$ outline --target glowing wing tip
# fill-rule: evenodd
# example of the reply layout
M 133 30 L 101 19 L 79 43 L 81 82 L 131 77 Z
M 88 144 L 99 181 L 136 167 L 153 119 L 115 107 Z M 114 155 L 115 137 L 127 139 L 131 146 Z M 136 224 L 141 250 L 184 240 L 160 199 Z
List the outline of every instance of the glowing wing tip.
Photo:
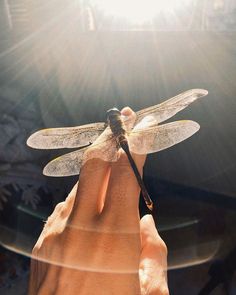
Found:
M 200 124 L 194 121 L 191 121 L 194 123 L 192 123 L 195 127 L 196 129 L 196 133 L 200 128 Z
M 193 132 L 191 136 L 197 132 L 198 132 L 200 128 L 200 124 L 195 121 L 191 120 L 179 120 L 181 121 L 177 121 L 182 123 L 186 125 L 182 126 L 186 128 L 191 127 Z
M 34 140 L 35 136 L 34 137 L 35 134 L 36 133 L 33 134 L 28 138 L 26 142 L 27 146 L 32 147 L 30 148 L 35 148 Z
M 192 89 L 192 91 L 197 93 L 199 97 L 206 96 L 208 93 L 208 91 L 204 89 Z
M 52 160 L 50 163 L 44 167 L 43 171 L 43 175 L 53 177 L 58 177 L 62 175 L 58 175 L 54 172 L 56 171 L 50 168 L 52 168 L 51 165 L 48 165 L 51 164 Z
M 30 136 L 27 140 L 26 143 L 29 147 L 38 149 L 42 148 L 40 146 L 40 142 L 42 139 L 42 131 L 44 131 L 44 129 L 42 130 L 37 131 L 31 135 Z
M 193 128 L 194 126 L 197 131 L 200 129 L 200 126 L 198 122 L 191 120 L 181 120 L 181 122 L 183 122 L 187 124 L 190 124 Z
M 53 176 L 51 177 L 55 176 L 53 177 L 62 176 L 58 174 L 58 175 L 55 173 L 56 171 L 55 167 L 56 163 L 55 162 L 59 161 L 57 160 L 61 158 L 61 156 L 60 156 L 58 157 L 57 157 L 49 162 L 43 169 L 43 175 L 48 176 Z

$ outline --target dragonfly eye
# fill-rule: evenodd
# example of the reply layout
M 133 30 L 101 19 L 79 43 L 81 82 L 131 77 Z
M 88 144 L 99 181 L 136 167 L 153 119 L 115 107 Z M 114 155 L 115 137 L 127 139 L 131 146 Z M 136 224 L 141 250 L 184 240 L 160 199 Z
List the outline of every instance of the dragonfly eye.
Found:
M 111 108 L 113 109 L 109 109 L 107 112 L 107 117 L 109 118 L 111 116 L 117 115 L 121 115 L 121 112 L 116 108 Z

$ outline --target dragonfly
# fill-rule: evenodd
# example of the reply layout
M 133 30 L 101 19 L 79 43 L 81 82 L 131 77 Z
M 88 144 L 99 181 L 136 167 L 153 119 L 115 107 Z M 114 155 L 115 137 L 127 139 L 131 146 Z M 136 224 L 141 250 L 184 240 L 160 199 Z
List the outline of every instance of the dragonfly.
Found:
M 54 159 L 47 164 L 42 171 L 44 175 L 57 177 L 78 175 L 82 166 L 91 158 L 99 158 L 104 161 L 113 162 L 118 160 L 120 156 L 120 150 L 123 150 L 127 156 L 141 190 L 142 195 L 148 208 L 153 211 L 153 203 L 149 195 L 131 153 L 144 155 L 160 151 L 170 147 L 190 137 L 200 129 L 200 125 L 196 122 L 191 120 L 183 120 L 160 124 L 173 116 L 199 98 L 208 94 L 208 91 L 203 89 L 191 89 L 167 100 L 161 103 L 138 111 L 135 116 L 123 116 L 116 107 L 107 111 L 107 122 L 101 122 L 72 127 L 42 129 L 32 134 L 27 141 L 27 145 L 33 148 L 40 149 L 52 149 L 77 148 L 76 150 L 65 154 Z

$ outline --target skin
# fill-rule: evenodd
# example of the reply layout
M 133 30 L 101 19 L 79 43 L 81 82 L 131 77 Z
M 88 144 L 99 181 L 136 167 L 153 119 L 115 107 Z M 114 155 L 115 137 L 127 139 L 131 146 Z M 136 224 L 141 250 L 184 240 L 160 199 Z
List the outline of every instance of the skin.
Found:
M 91 295 L 131 294 L 169 295 L 166 275 L 167 265 L 167 249 L 164 241 L 160 238 L 151 215 L 146 215 L 140 220 L 138 208 L 140 190 L 125 153 L 121 153 L 120 159 L 116 162 L 110 163 L 97 159 L 88 160 L 81 170 L 80 179 L 64 202 L 58 204 L 53 213 L 49 218 L 33 250 L 29 290 L 30 295 L 70 294 Z M 145 160 L 145 156 L 132 155 L 141 174 Z M 126 108 L 121 111 L 123 115 L 134 115 L 131 109 Z M 90 147 L 88 153 L 92 152 Z

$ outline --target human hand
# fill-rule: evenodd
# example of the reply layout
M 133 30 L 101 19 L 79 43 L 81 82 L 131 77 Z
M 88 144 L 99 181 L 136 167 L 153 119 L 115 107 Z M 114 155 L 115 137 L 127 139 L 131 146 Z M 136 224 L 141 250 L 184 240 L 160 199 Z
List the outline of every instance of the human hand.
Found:
M 65 202 L 58 204 L 53 213 L 49 218 L 32 254 L 34 259 L 32 262 L 30 284 L 30 294 L 70 294 L 91 295 L 122 294 L 137 295 L 141 294 L 164 295 L 168 294 L 168 289 L 166 276 L 167 262 L 167 251 L 164 243 L 157 232 L 151 215 L 144 216 L 140 221 L 138 209 L 139 195 L 140 190 L 126 156 L 122 154 L 118 162 L 110 163 L 97 159 L 92 159 L 85 163 L 80 176 L 79 184 L 75 186 Z M 146 157 L 134 155 L 134 159 L 140 172 L 141 172 Z

